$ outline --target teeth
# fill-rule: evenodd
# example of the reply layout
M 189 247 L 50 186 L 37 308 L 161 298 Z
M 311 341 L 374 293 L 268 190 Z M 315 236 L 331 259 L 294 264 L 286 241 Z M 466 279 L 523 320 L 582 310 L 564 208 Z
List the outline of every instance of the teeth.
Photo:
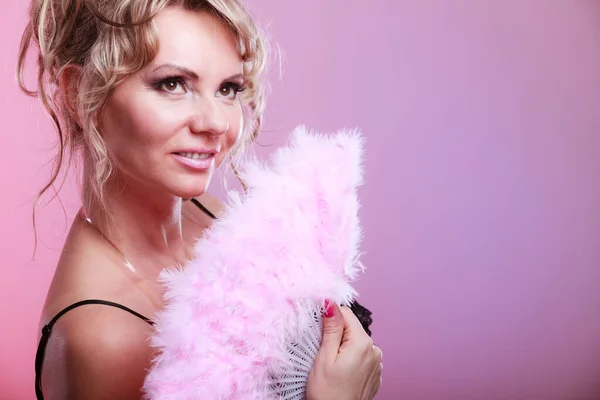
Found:
M 212 154 L 205 153 L 201 154 L 188 152 L 189 153 L 181 153 L 181 155 L 187 158 L 196 159 L 206 159 L 210 157 L 211 155 Z

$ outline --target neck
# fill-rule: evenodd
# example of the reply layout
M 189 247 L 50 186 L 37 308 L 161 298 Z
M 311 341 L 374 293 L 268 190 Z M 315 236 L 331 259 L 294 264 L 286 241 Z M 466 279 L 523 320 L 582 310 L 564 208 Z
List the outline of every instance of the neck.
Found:
M 189 249 L 183 238 L 182 227 L 182 199 L 174 196 L 156 196 L 156 190 L 145 189 L 130 184 L 124 185 L 112 180 L 106 185 L 105 194 L 105 200 L 102 204 L 95 198 L 84 199 L 87 206 L 86 212 L 91 223 L 121 254 L 132 268 L 145 278 L 155 281 L 162 269 L 183 264 L 189 257 Z

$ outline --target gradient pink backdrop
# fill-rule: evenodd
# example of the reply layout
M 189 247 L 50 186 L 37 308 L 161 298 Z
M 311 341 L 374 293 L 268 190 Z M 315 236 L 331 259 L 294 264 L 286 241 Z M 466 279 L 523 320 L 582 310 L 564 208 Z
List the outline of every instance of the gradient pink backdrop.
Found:
M 493 1 L 307 0 L 298 1 L 252 0 L 250 6 L 283 51 L 283 80 L 274 80 L 262 145 L 276 144 L 299 122 L 327 132 L 345 126 L 360 126 L 368 137 L 367 182 L 362 193 L 367 273 L 358 285 L 364 303 L 374 311 L 374 337 L 385 353 L 384 383 L 378 399 L 440 400 L 465 399 L 589 400 L 600 398 L 600 1 Z M 25 0 L 3 0 L 0 15 L 0 62 L 2 130 L 0 150 L 2 193 L 0 200 L 2 275 L 0 282 L 0 399 L 32 399 L 37 320 L 68 224 L 77 206 L 76 188 L 70 179 L 62 196 L 67 216 L 56 201 L 40 211 L 41 246 L 32 262 L 31 198 L 49 173 L 44 165 L 52 154 L 55 134 L 37 102 L 18 93 L 13 74 L 19 37 L 25 22 Z

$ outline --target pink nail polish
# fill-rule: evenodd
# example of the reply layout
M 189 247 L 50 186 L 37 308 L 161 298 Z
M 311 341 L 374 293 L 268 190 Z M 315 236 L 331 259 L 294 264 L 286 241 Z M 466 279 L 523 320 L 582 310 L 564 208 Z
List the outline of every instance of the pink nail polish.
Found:
M 334 307 L 333 302 L 327 299 L 326 301 L 325 299 L 324 315 L 326 318 L 330 318 L 334 316 Z

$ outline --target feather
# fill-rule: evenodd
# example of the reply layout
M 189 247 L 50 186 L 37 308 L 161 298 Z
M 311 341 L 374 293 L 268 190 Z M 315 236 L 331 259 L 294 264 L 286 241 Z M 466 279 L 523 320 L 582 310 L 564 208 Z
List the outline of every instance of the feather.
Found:
M 351 284 L 363 270 L 359 250 L 362 234 L 358 216 L 359 205 L 357 189 L 363 182 L 363 138 L 359 130 L 341 130 L 332 134 L 319 134 L 299 125 L 292 133 L 287 144 L 273 153 L 268 164 L 254 159 L 246 163 L 240 175 L 250 186 L 244 195 L 228 193 L 226 211 L 205 233 L 195 246 L 193 259 L 179 269 L 162 271 L 161 280 L 165 287 L 166 306 L 157 316 L 151 344 L 157 351 L 144 384 L 145 397 L 151 400 L 236 399 L 303 398 L 307 376 L 321 341 L 321 315 L 325 299 L 348 305 L 357 295 Z

